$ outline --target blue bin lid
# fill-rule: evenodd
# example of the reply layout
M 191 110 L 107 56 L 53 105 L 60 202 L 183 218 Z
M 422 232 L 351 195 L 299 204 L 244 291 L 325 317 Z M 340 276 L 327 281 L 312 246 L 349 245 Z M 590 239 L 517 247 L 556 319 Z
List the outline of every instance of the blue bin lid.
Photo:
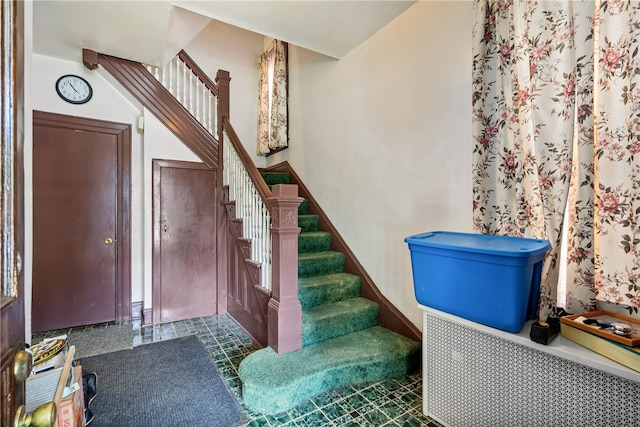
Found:
M 420 246 L 488 254 L 514 257 L 519 256 L 526 257 L 544 254 L 548 249 L 550 245 L 548 240 L 516 237 L 442 231 L 434 231 L 419 234 L 405 238 L 406 243 Z

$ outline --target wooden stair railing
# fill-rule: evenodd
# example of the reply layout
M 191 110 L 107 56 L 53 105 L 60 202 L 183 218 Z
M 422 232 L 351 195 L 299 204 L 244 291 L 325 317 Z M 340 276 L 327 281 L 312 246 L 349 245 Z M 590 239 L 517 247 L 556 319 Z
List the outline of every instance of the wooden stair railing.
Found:
M 227 216 L 218 215 L 217 237 L 218 271 L 217 281 L 219 288 L 217 313 L 227 313 L 227 306 L 234 298 L 233 294 L 244 282 L 250 286 L 238 293 L 253 292 L 251 299 L 261 301 L 258 312 L 254 312 L 243 318 L 235 318 L 261 344 L 271 346 L 278 354 L 301 349 L 302 314 L 297 292 L 297 238 L 300 231 L 297 225 L 297 211 L 300 201 L 297 185 L 279 185 L 270 190 L 246 151 L 229 120 L 229 73 L 219 69 L 214 84 L 185 52 L 181 51 L 171 66 L 180 71 L 160 71 L 153 67 L 83 49 L 83 62 L 87 68 L 94 69 L 101 65 L 167 127 L 210 168 L 217 169 L 218 185 L 216 198 L 218 209 L 225 205 Z M 242 234 L 234 224 L 241 224 L 247 234 L 257 225 L 254 218 L 237 219 L 235 202 L 227 199 L 229 191 L 224 169 L 225 145 L 239 159 L 238 163 L 249 177 L 249 183 L 271 215 L 267 224 L 268 256 L 258 262 L 251 256 L 256 243 Z M 244 278 L 234 274 L 230 253 L 239 253 L 242 259 Z M 257 331 L 251 322 L 260 316 L 264 319 Z M 243 300 L 242 312 L 250 308 Z M 261 279 L 261 272 L 269 275 Z M 184 79 L 182 83 L 173 79 Z
M 149 65 L 145 65 L 147 69 L 201 124 L 206 129 L 215 136 L 218 129 L 218 101 L 223 98 L 218 95 L 220 91 L 218 85 L 212 81 L 183 49 L 166 65 L 162 68 Z M 220 82 L 218 73 L 216 81 Z
M 87 49 L 83 49 L 83 62 L 87 68 L 94 69 L 101 65 L 140 102 L 161 121 L 166 124 L 168 128 L 210 168 L 217 168 L 219 163 L 218 140 L 199 123 L 158 80 L 152 76 L 143 64 L 97 53 Z
M 270 281 L 270 286 L 266 287 L 255 284 L 253 289 L 262 293 L 271 291 L 266 314 L 267 322 L 267 340 L 270 347 L 280 354 L 297 350 L 302 347 L 302 309 L 298 297 L 298 235 L 300 231 L 298 224 L 298 208 L 303 199 L 298 196 L 298 186 L 290 184 L 276 185 L 270 190 L 244 147 L 228 119 L 223 116 L 225 167 L 229 163 L 228 156 L 233 155 L 237 156 L 246 168 L 245 170 L 251 181 L 256 184 L 256 190 L 262 203 L 267 207 L 271 216 L 269 251 L 270 255 L 270 277 L 262 279 Z

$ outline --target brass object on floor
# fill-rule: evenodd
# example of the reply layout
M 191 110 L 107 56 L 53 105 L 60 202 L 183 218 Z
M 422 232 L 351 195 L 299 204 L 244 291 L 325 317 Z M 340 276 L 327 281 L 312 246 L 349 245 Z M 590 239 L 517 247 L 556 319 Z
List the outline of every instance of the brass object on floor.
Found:
M 16 413 L 14 424 L 15 427 L 52 427 L 55 421 L 57 409 L 55 403 L 49 402 L 40 406 L 31 414 L 26 414 L 24 405 L 19 406 Z

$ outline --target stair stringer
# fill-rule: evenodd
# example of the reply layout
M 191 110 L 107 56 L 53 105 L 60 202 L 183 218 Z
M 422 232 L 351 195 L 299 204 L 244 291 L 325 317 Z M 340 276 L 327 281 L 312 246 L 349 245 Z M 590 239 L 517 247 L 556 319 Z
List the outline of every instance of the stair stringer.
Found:
M 218 148 L 218 142 L 215 137 L 198 122 L 184 107 L 141 63 L 98 53 L 84 48 L 83 53 L 83 62 L 89 69 L 93 69 L 100 65 L 109 73 L 129 92 L 170 130 L 207 166 L 214 169 L 219 167 L 220 162 Z

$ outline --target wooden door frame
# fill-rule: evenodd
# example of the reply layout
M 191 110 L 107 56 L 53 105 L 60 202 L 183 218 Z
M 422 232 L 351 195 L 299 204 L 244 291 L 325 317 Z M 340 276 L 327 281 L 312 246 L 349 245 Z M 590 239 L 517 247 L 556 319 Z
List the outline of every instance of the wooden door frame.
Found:
M 33 126 L 42 126 L 109 134 L 116 136 L 117 152 L 117 168 L 116 173 L 118 183 L 117 187 L 116 232 L 115 240 L 116 252 L 116 303 L 115 312 L 116 322 L 127 322 L 131 320 L 131 137 L 131 124 L 126 124 L 39 111 L 33 111 Z
M 2 327 L 0 337 L 0 425 L 13 425 L 16 409 L 24 403 L 25 389 L 23 382 L 17 383 L 14 368 L 14 361 L 16 354 L 25 348 L 24 267 L 24 176 L 23 159 L 25 111 L 24 88 L 30 81 L 25 82 L 24 51 L 25 26 L 24 22 L 26 15 L 24 3 L 17 1 L 7 1 L 3 0 L 0 5 L 0 39 L 2 44 L 0 75 L 0 91 L 2 100 L 0 107 L 1 126 L 0 157 L 0 262 L 0 323 Z
M 200 162 L 184 161 L 160 159 L 152 159 L 152 179 L 153 183 L 152 196 L 152 239 L 153 243 L 152 256 L 152 315 L 151 324 L 157 324 L 161 316 L 161 303 L 162 299 L 161 290 L 161 233 L 160 226 L 161 218 L 160 189 L 161 169 L 169 167 L 176 168 L 207 170 L 212 170 L 208 166 Z M 219 289 L 219 284 L 216 284 L 216 289 Z M 213 239 L 216 244 L 218 239 Z M 219 260 L 216 263 L 218 269 Z M 216 215 L 219 213 L 216 208 Z

